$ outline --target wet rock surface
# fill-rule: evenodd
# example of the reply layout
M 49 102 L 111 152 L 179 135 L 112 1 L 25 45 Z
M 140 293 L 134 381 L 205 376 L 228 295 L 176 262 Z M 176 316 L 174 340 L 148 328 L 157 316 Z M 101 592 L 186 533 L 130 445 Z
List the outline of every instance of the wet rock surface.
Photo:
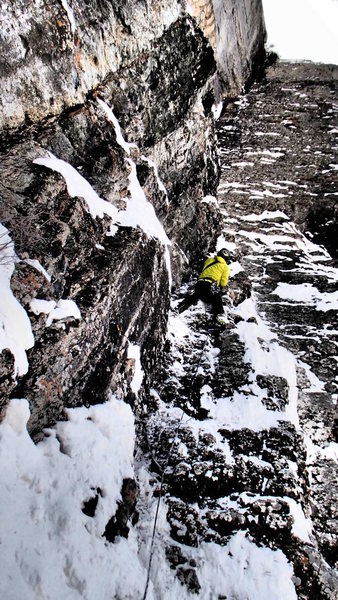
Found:
M 202 540 L 225 546 L 236 532 L 242 531 L 258 545 L 282 550 L 293 565 L 295 592 L 301 600 L 335 598 L 338 584 L 335 574 L 337 544 L 336 481 L 336 400 L 337 312 L 334 308 L 337 285 L 337 273 L 334 260 L 332 228 L 336 222 L 336 157 L 334 147 L 337 108 L 335 69 L 326 66 L 280 64 L 270 69 L 264 82 L 255 85 L 249 93 L 232 106 L 228 106 L 219 124 L 221 175 L 218 198 L 223 216 L 223 240 L 230 242 L 236 264 L 231 266 L 237 275 L 230 279 L 226 308 L 227 324 L 221 328 L 201 303 L 180 315 L 175 311 L 178 301 L 174 298 L 169 323 L 167 353 L 168 367 L 158 387 L 148 419 L 147 436 L 154 472 L 163 478 L 162 493 L 173 543 L 166 556 L 180 579 L 187 586 L 189 580 L 182 579 L 182 568 L 195 569 L 198 585 L 203 586 L 198 567 L 188 564 Z M 191 282 L 178 292 L 178 298 L 191 291 Z M 311 222 L 314 212 L 318 217 Z

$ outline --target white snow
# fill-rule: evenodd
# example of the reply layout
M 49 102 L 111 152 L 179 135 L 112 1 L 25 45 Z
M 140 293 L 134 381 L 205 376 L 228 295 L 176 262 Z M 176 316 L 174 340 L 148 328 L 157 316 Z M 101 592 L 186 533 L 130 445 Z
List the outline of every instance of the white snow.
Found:
M 229 266 L 230 270 L 230 278 L 233 277 L 240 272 L 241 272 L 244 270 L 240 262 L 236 261 L 237 262 L 231 262 Z
M 137 145 L 133 143 L 129 143 L 124 140 L 120 126 L 117 119 L 114 114 L 111 108 L 102 100 L 98 98 L 97 101 L 105 113 L 108 119 L 113 125 L 115 130 L 116 138 L 117 143 L 122 147 L 129 157 L 132 148 L 137 148 Z
M 245 161 L 237 161 L 239 162 L 235 162 L 231 163 L 232 165 L 233 166 L 242 168 L 247 167 L 253 167 L 254 165 L 254 163 Z
M 249 363 L 256 374 L 265 375 L 272 375 L 285 378 L 289 385 L 288 404 L 285 409 L 285 418 L 282 413 L 274 412 L 275 418 L 280 419 L 286 418 L 299 428 L 299 421 L 297 409 L 297 402 L 298 396 L 297 383 L 296 360 L 293 354 L 279 344 L 275 334 L 269 328 L 257 312 L 253 297 L 242 302 L 234 311 L 244 319 L 254 317 L 255 322 L 240 321 L 237 325 L 238 333 L 246 348 L 244 360 Z M 252 428 L 261 428 L 271 425 L 271 412 L 259 405 L 259 396 L 250 399 L 252 410 Z M 242 423 L 243 418 L 240 413 L 241 404 L 244 397 L 240 395 L 237 400 L 239 407 L 238 422 Z M 257 418 L 255 422 L 254 410 L 257 410 Z M 257 389 L 255 394 L 261 393 Z
M 0 300 L 0 353 L 5 349 L 9 349 L 15 359 L 13 377 L 24 375 L 28 370 L 28 363 L 26 351 L 34 345 L 34 339 L 29 318 L 26 312 L 15 297 L 12 292 L 10 285 L 11 277 L 14 271 L 15 263 L 17 259 L 14 249 L 14 245 L 10 237 L 6 228 L 0 223 L 0 287 L 1 291 Z
M 215 103 L 212 107 L 212 112 L 215 120 L 218 120 L 220 117 L 222 112 L 223 106 L 223 101 L 221 101 L 216 105 Z
M 120 211 L 119 216 L 119 221 L 122 225 L 134 227 L 140 227 L 145 233 L 158 239 L 164 245 L 170 245 L 170 241 L 167 236 L 161 223 L 156 215 L 154 207 L 147 199 L 137 177 L 136 166 L 132 160 L 128 159 L 131 170 L 129 176 L 129 184 L 130 198 L 127 198 L 127 207 L 125 211 Z
M 45 440 L 37 445 L 33 443 L 25 428 L 29 415 L 27 400 L 11 400 L 4 422 L 0 424 L 0 517 L 1 521 L 0 546 L 0 560 L 2 567 L 0 582 L 0 597 L 9 600 L 42 598 L 52 600 L 80 598 L 84 600 L 120 598 L 142 598 L 146 575 L 138 557 L 138 548 L 133 530 L 128 539 L 120 538 L 113 544 L 107 543 L 102 536 L 107 522 L 116 511 L 123 479 L 134 476 L 133 457 L 135 434 L 133 413 L 128 405 L 112 397 L 111 401 L 87 409 L 83 408 L 68 410 L 69 421 L 58 423 Z M 84 502 L 98 493 L 98 502 L 94 517 L 88 517 L 81 510 Z
M 67 1 L 68 0 L 61 0 L 62 5 L 67 14 L 68 19 L 70 24 L 72 33 L 74 34 L 75 32 L 76 27 L 76 23 L 75 19 L 74 14 Z
M 144 378 L 144 374 L 141 363 L 141 351 L 139 345 L 135 344 L 129 342 L 127 358 L 135 361 L 134 374 L 130 386 L 135 395 L 138 395 L 140 389 Z
M 64 320 L 70 318 L 81 320 L 81 314 L 79 309 L 76 304 L 73 300 L 69 300 L 61 299 L 57 302 L 53 301 L 47 301 L 42 299 L 38 299 L 34 298 L 30 303 L 30 307 L 33 313 L 37 315 L 44 313 L 48 315 L 46 322 L 47 327 L 51 325 L 53 321 L 60 320 Z
M 51 276 L 41 264 L 38 260 L 34 259 L 28 259 L 30 258 L 26 259 L 25 258 L 24 262 L 31 266 L 44 275 L 44 276 L 47 280 L 47 281 L 51 282 Z
M 249 185 L 237 182 L 227 182 L 219 185 L 218 190 L 219 191 L 220 191 L 225 188 L 225 189 L 230 188 L 240 189 L 244 187 L 245 188 L 249 187 L 247 186 Z
M 16 434 L 24 433 L 30 416 L 29 404 L 27 400 L 23 399 L 12 399 L 9 404 L 7 408 L 4 423 L 7 423 L 13 430 Z
M 163 183 L 159 176 L 158 169 L 158 168 L 155 162 L 148 157 L 142 155 L 141 158 L 145 163 L 146 161 L 153 170 L 157 183 L 159 189 L 165 194 L 167 203 L 169 202 L 166 188 Z
M 237 244 L 226 239 L 225 235 L 221 234 L 217 239 L 216 246 L 216 251 L 217 253 L 220 249 L 225 248 L 230 252 L 234 252 L 237 248 Z
M 202 198 L 202 202 L 208 204 L 213 204 L 218 205 L 218 202 L 216 197 L 212 195 L 207 195 Z
M 163 226 L 156 215 L 154 207 L 147 199 L 137 177 L 136 166 L 132 160 L 128 159 L 131 169 L 129 177 L 129 186 L 130 196 L 127 200 L 127 207 L 125 211 L 120 211 L 119 216 L 119 220 L 120 224 L 127 226 L 135 227 L 139 226 L 145 233 L 158 239 L 163 244 L 165 251 L 165 257 L 169 281 L 169 289 L 172 282 L 171 261 L 169 247 L 172 244 L 166 234 Z
M 256 222 L 267 220 L 273 220 L 279 218 L 281 218 L 285 220 L 289 220 L 289 219 L 286 214 L 281 211 L 268 211 L 266 210 L 259 214 L 250 214 L 243 217 L 242 218 L 246 221 Z
M 222 427 L 231 430 L 243 429 L 247 427 L 254 431 L 259 431 L 278 426 L 279 421 L 285 419 L 285 415 L 280 412 L 267 410 L 261 402 L 259 396 L 254 395 L 249 392 L 238 392 L 236 391 L 231 398 L 220 398 L 215 400 L 205 395 L 202 398 L 201 406 L 209 411 L 209 415 L 214 423 L 217 424 L 218 428 Z
M 40 315 L 42 313 L 49 315 L 50 312 L 54 310 L 56 306 L 56 302 L 53 300 L 45 300 L 35 298 L 31 300 L 30 304 L 30 308 L 32 312 L 36 315 Z
M 293 574 L 293 569 L 283 553 L 279 550 L 275 551 L 263 547 L 259 548 L 246 537 L 244 532 L 237 532 L 230 540 L 227 546 L 223 547 L 213 543 L 202 543 L 198 553 L 200 557 L 201 567 L 199 574 L 200 582 L 202 583 L 201 598 L 216 598 L 221 595 L 227 598 L 235 598 L 249 600 L 296 600 L 297 596 L 292 580 Z
M 273 151 L 269 150 L 264 149 L 266 150 L 248 151 L 245 154 L 248 156 L 262 155 L 271 157 L 272 158 L 279 158 L 284 156 L 285 154 L 284 152 L 280 152 L 278 148 Z
M 287 501 L 290 509 L 290 513 L 293 517 L 292 531 L 295 536 L 302 541 L 306 543 L 311 543 L 312 525 L 310 519 L 306 518 L 302 509 L 301 505 L 291 498 L 286 497 L 282 498 Z
M 154 207 L 147 199 L 137 177 L 136 166 L 132 158 L 126 158 L 130 166 L 129 185 L 130 198 L 126 198 L 126 210 L 119 210 L 111 203 L 101 199 L 86 179 L 68 163 L 55 157 L 52 153 L 48 152 L 47 158 L 36 158 L 33 162 L 59 172 L 65 179 L 70 197 L 82 197 L 86 201 L 89 211 L 93 218 L 98 217 L 102 218 L 106 215 L 112 217 L 111 236 L 116 232 L 116 223 L 134 228 L 139 227 L 148 235 L 156 238 L 164 245 L 165 259 L 168 272 L 169 288 L 172 282 L 171 261 L 169 247 L 171 243 L 165 232 L 164 228 L 157 216 Z M 98 103 L 104 111 L 109 120 L 114 126 L 117 142 L 124 150 L 129 157 L 133 148 L 137 148 L 136 144 L 125 142 L 119 124 L 111 108 L 99 98 Z M 158 176 L 155 163 L 149 160 L 155 170 L 160 188 L 166 193 L 165 188 Z
M 305 257 L 308 257 L 310 262 L 317 260 L 322 260 L 326 257 L 330 257 L 325 249 L 314 244 L 299 232 L 298 232 L 293 224 L 289 224 L 290 235 L 275 235 L 277 234 L 271 235 L 260 232 L 241 230 L 237 231 L 237 236 L 241 236 L 250 240 L 254 248 L 257 253 L 264 253 L 264 245 L 271 251 L 291 249 L 297 249 L 303 251 Z M 312 254 L 316 251 L 317 257 Z M 285 224 L 285 231 L 287 226 L 286 224 Z
M 102 218 L 106 215 L 110 216 L 116 222 L 118 212 L 117 208 L 108 202 L 101 199 L 93 188 L 85 178 L 73 167 L 68 163 L 58 158 L 48 151 L 46 157 L 41 157 L 34 159 L 33 163 L 46 167 L 59 173 L 64 177 L 67 187 L 67 191 L 71 198 L 78 197 L 82 197 L 87 204 L 89 212 L 93 218 L 97 217 Z
M 288 300 L 306 305 L 313 305 L 317 310 L 325 312 L 331 310 L 338 310 L 338 291 L 329 293 L 327 292 L 321 292 L 314 286 L 308 283 L 298 284 L 278 283 L 277 288 L 271 293 L 283 299 Z
M 68 192 L 71 197 L 81 197 L 86 201 L 89 211 L 93 218 L 103 218 L 105 214 L 113 219 L 112 227 L 115 227 L 115 223 L 132 227 L 139 227 L 148 235 L 157 238 L 164 246 L 165 257 L 170 287 L 172 282 L 170 253 L 169 248 L 171 243 L 165 232 L 165 231 L 156 214 L 153 206 L 147 199 L 137 177 L 136 167 L 135 163 L 131 159 L 127 159 L 130 165 L 129 186 L 130 197 L 126 199 L 126 209 L 120 211 L 111 203 L 100 198 L 96 192 L 86 179 L 74 168 L 68 163 L 56 157 L 49 151 L 48 156 L 43 158 L 37 158 L 32 162 L 46 167 L 59 173 L 63 176 L 66 182 Z
M 62 320 L 70 318 L 81 320 L 81 314 L 76 304 L 73 300 L 67 300 L 61 299 L 56 303 L 56 307 L 53 310 L 49 312 L 46 324 L 47 328 L 50 324 L 51 325 L 54 320 Z
M 338 444 L 335 442 L 330 442 L 328 445 L 320 450 L 320 457 L 326 460 L 331 460 L 335 462 L 336 463 L 338 463 Z

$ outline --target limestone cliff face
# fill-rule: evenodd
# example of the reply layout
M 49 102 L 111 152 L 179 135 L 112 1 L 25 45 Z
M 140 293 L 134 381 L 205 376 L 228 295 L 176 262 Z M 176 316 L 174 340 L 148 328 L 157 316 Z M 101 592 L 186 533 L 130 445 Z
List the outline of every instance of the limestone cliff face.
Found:
M 32 161 L 49 153 L 70 164 L 115 211 L 123 211 L 132 197 L 132 177 L 141 185 L 170 241 L 173 283 L 179 281 L 185 260 L 207 250 L 217 234 L 218 215 L 215 204 L 202 202 L 205 196 L 216 193 L 218 170 L 212 109 L 215 98 L 215 74 L 219 61 L 196 19 L 186 12 L 186 3 L 173 0 L 118 1 L 78 0 L 59 2 L 3 2 L 0 14 L 2 32 L 0 122 L 2 136 L 0 179 L 1 192 L 0 219 L 14 241 L 18 262 L 12 278 L 12 290 L 30 316 L 36 345 L 28 352 L 29 372 L 13 380 L 13 356 L 4 350 L 0 366 L 1 408 L 6 407 L 9 396 L 27 397 L 31 405 L 30 432 L 37 438 L 44 427 L 62 417 L 65 407 L 104 401 L 110 389 L 121 395 L 128 389 L 127 345 L 132 342 L 140 344 L 147 388 L 161 360 L 169 293 L 169 277 L 165 245 L 146 230 L 121 223 L 108 235 L 113 218 L 93 215 L 79 192 L 72 195 L 63 176 Z M 263 52 L 263 26 L 260 12 L 243 13 L 229 2 L 228 27 L 233 20 L 234 35 L 238 23 L 252 32 L 251 38 L 242 36 L 229 49 L 228 62 L 236 65 L 228 71 L 229 90 L 245 82 L 253 56 Z M 34 314 L 30 305 L 33 298 L 56 301 L 67 298 L 76 302 L 82 319 L 54 322 L 46 328 L 46 316 Z M 38 260 L 51 276 L 50 282 L 29 261 Z M 120 138 L 118 122 L 125 140 L 138 146 L 130 149 Z
M 155 38 L 159 38 L 168 27 L 178 19 L 181 9 L 180 3 L 175 0 L 136 2 L 132 0 L 111 2 L 107 0 L 75 0 L 71 2 L 61 2 L 34 0 L 27 7 L 27 2 L 20 0 L 2 3 L 1 16 L 2 43 L 1 72 L 3 90 L 1 100 L 1 125 L 10 127 L 22 125 L 27 119 L 36 122 L 51 114 L 58 115 L 66 107 L 84 103 L 87 94 L 92 90 L 108 75 L 117 71 L 143 53 L 148 53 Z
M 253 67 L 259 67 L 264 62 L 264 47 L 257 44 L 257 39 L 265 39 L 265 30 L 262 5 L 261 0 L 245 0 L 239 3 L 234 0 L 227 2 L 220 0 L 212 0 L 216 25 L 216 58 L 223 96 L 230 95 L 234 96 L 239 93 L 244 83 L 251 79 Z

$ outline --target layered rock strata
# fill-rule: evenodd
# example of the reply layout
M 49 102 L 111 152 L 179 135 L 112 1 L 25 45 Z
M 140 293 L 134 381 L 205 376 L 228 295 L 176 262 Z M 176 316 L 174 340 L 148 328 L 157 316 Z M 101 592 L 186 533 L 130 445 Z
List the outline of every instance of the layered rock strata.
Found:
M 164 340 L 170 281 L 179 281 L 183 263 L 198 252 L 206 251 L 215 238 L 218 222 L 216 205 L 202 200 L 216 191 L 218 173 L 213 116 L 215 60 L 212 49 L 195 21 L 185 13 L 185 5 L 178 2 L 82 2 L 31 2 L 27 11 L 26 4 L 18 0 L 2 4 L 0 16 L 3 34 L 3 51 L 1 61 L 2 88 L 0 112 L 1 132 L 1 194 L 0 219 L 13 239 L 17 260 L 11 283 L 13 292 L 30 317 L 35 343 L 28 353 L 29 371 L 14 379 L 14 357 L 6 350 L 1 355 L 1 409 L 5 408 L 10 396 L 29 398 L 31 406 L 30 432 L 37 439 L 44 428 L 64 416 L 64 407 L 103 402 L 113 389 L 119 396 L 127 393 L 130 378 L 129 343 L 140 344 L 147 388 L 160 362 Z M 34 300 L 44 300 L 55 304 L 76 302 L 77 313 L 56 321 L 35 307 Z M 137 218 L 131 218 L 133 201 L 140 197 L 156 210 L 149 223 L 138 226 Z M 43 162 L 45 158 L 64 161 L 57 172 Z M 74 190 L 66 175 L 70 169 L 79 186 Z M 104 208 L 96 211 L 90 203 L 93 197 Z M 263 38 L 257 35 L 257 48 L 262 48 Z M 168 250 L 172 256 L 169 270 Z

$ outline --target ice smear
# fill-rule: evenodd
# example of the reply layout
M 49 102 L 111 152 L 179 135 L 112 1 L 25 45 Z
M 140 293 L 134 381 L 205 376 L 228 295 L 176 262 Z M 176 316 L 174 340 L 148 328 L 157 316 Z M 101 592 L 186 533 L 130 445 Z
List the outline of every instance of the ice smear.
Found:
M 24 375 L 28 370 L 28 363 L 26 351 L 34 345 L 34 339 L 29 318 L 26 312 L 17 300 L 13 294 L 10 285 L 11 277 L 14 271 L 16 257 L 13 243 L 6 228 L 0 223 L 0 287 L 1 291 L 0 300 L 0 352 L 8 348 L 14 357 L 14 370 L 13 377 Z
M 141 598 L 145 584 L 146 572 L 139 559 L 136 535 L 132 528 L 128 539 L 118 538 L 114 544 L 108 544 L 102 536 L 107 522 L 116 511 L 124 478 L 134 477 L 133 456 L 135 436 L 134 418 L 131 409 L 127 404 L 113 397 L 108 403 L 85 408 L 68 410 L 69 422 L 60 422 L 44 441 L 35 445 L 24 428 L 29 415 L 27 400 L 11 400 L 5 420 L 0 426 L 1 451 L 0 456 L 0 506 L 1 530 L 0 559 L 2 567 L 2 576 L 0 580 L 0 597 L 7 600 L 45 598 L 52 600 L 80 598 L 98 598 L 105 600 L 112 598 Z M 83 503 L 98 494 L 98 502 L 94 517 L 88 517 L 82 511 Z
M 133 344 L 129 342 L 128 351 L 128 359 L 131 359 L 135 361 L 135 366 L 133 378 L 131 382 L 130 386 L 133 392 L 137 395 L 141 387 L 144 378 L 144 374 L 141 363 L 141 353 L 139 345 Z

